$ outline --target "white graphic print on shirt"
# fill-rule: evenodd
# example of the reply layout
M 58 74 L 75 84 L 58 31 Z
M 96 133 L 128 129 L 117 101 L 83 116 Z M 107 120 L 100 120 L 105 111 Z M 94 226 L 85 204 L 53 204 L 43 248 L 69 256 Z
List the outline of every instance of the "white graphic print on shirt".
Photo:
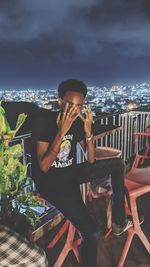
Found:
M 70 135 L 65 135 L 60 146 L 60 148 L 59 152 L 57 156 L 57 159 L 52 163 L 52 167 L 59 168 L 67 167 L 71 165 L 72 165 L 73 161 L 73 157 L 69 159 L 69 155 L 71 150 L 71 141 L 73 138 L 73 134 L 68 134 Z

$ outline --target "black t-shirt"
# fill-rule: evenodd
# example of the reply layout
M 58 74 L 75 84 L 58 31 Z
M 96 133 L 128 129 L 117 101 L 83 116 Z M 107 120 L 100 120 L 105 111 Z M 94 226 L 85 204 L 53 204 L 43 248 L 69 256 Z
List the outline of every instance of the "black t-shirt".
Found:
M 48 111 L 43 114 L 39 115 L 38 118 L 35 119 L 33 127 L 32 138 L 32 142 L 33 146 L 32 151 L 32 167 L 33 177 L 37 182 L 37 176 L 39 177 L 38 179 L 45 174 L 40 170 L 37 159 L 36 146 L 36 142 L 39 141 L 48 142 L 50 146 L 55 138 L 56 135 L 58 131 L 58 127 L 56 122 L 58 114 L 58 112 L 50 111 Z M 60 146 L 60 149 L 58 154 L 56 158 L 50 167 L 48 174 L 50 175 L 53 171 L 55 169 L 63 170 L 68 167 L 72 166 L 77 163 L 76 162 L 76 148 L 77 142 L 79 142 L 84 139 L 85 135 L 84 132 L 83 123 L 81 119 L 77 118 L 75 122 L 72 125 L 72 126 L 69 130 L 64 137 Z

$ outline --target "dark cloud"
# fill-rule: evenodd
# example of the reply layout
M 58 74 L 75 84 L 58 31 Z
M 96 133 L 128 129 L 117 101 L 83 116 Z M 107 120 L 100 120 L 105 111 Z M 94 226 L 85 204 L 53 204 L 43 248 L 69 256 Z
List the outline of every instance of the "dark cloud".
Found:
M 57 28 L 60 27 L 62 31 L 66 26 L 66 24 L 71 24 L 67 19 L 70 8 L 79 8 L 90 6 L 92 2 L 97 2 L 94 0 L 90 0 L 86 1 L 82 0 L 72 1 L 66 0 L 62 2 L 58 0 L 50 0 L 52 1 L 46 0 L 21 0 L 23 1 L 18 0 L 10 1 L 12 0 L 5 1 L 1 0 L 0 3 L 1 8 L 0 11 L 0 26 L 1 24 L 0 30 L 1 40 L 5 41 L 16 42 L 21 42 L 33 40 L 37 38 L 42 38 L 42 36 L 46 34 L 50 35 L 56 33 Z
M 4 76 L 14 68 L 12 77 L 15 76 L 14 72 L 21 72 L 22 80 L 25 75 L 31 79 L 28 80 L 37 79 L 40 73 L 41 80 L 49 80 L 48 74 L 54 78 L 70 75 L 74 76 L 89 77 L 94 80 L 103 79 L 113 80 L 124 76 L 129 77 L 131 72 L 134 76 L 141 71 L 140 62 L 142 62 L 143 74 L 148 65 L 147 61 L 150 55 L 150 33 L 150 1 L 148 0 L 86 0 L 66 0 L 62 1 L 58 0 L 0 0 L 0 46 L 1 66 L 7 66 L 3 70 Z M 30 76 L 30 69 L 34 70 Z M 115 63 L 116 68 L 112 65 Z

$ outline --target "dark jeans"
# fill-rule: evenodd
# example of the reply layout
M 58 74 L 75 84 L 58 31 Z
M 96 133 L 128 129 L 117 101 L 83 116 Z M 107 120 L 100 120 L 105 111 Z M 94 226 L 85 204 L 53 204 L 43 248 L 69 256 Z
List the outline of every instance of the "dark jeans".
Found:
M 47 173 L 46 177 L 43 177 L 42 188 L 39 188 L 41 195 L 53 205 L 57 207 L 72 223 L 81 233 L 84 240 L 82 249 L 83 255 L 83 266 L 88 267 L 96 267 L 96 255 L 98 236 L 98 230 L 96 224 L 93 219 L 90 215 L 82 199 L 80 192 L 80 184 L 86 183 L 98 178 L 102 181 L 111 174 L 111 181 L 113 193 L 113 205 L 112 209 L 113 217 L 113 222 L 119 224 L 123 224 L 125 218 L 124 197 L 125 192 L 124 187 L 124 180 L 125 166 L 124 161 L 118 158 L 114 158 L 112 159 L 100 160 L 96 161 L 92 164 L 87 162 L 79 164 L 73 167 L 69 167 L 62 169 L 57 169 L 52 172 L 51 170 Z

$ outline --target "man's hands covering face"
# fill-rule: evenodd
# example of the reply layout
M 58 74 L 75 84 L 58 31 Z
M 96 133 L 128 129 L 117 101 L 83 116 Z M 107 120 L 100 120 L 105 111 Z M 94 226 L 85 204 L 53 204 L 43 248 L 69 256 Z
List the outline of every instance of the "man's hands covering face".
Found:
M 68 131 L 71 127 L 73 123 L 79 115 L 80 113 L 78 107 L 75 105 L 70 106 L 70 104 L 68 103 L 66 103 L 63 113 L 59 112 L 57 119 L 57 123 L 60 135 L 64 136 Z

